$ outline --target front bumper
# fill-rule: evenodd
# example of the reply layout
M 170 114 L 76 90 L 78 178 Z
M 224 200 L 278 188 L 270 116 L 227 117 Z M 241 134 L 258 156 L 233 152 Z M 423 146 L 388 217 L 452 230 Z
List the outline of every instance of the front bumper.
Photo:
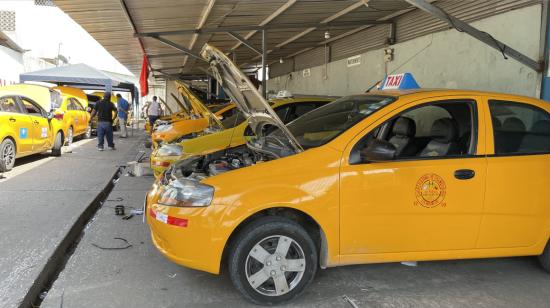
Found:
M 213 236 L 216 226 L 211 218 L 214 213 L 212 213 L 211 207 L 195 208 L 179 208 L 166 206 L 157 204 L 158 196 L 154 190 L 148 194 L 146 209 L 147 221 L 150 228 L 152 241 L 158 250 L 166 257 L 172 261 L 183 266 L 216 274 L 219 273 L 223 244 L 215 240 L 215 236 Z

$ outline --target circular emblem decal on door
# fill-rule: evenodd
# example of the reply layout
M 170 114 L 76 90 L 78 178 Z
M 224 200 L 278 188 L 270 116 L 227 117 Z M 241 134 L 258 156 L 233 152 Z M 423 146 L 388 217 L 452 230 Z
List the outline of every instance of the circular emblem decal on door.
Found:
M 437 206 L 445 206 L 444 200 L 446 193 L 446 185 L 443 179 L 439 175 L 431 173 L 424 175 L 417 181 L 415 189 L 415 196 L 416 198 L 415 205 L 419 205 L 428 208 L 433 208 Z

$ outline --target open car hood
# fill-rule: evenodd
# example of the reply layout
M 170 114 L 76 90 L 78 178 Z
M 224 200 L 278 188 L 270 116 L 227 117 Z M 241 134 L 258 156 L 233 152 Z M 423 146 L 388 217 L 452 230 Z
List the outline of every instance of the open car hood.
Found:
M 223 129 L 223 125 L 216 115 L 209 110 L 195 94 L 191 91 L 187 85 L 179 81 L 175 81 L 176 87 L 181 96 L 183 97 L 184 103 L 190 105 L 190 109 L 189 107 L 190 114 L 194 114 L 198 116 L 201 116 L 207 119 L 209 123 L 209 127 Z
M 302 147 L 280 119 L 275 112 L 250 81 L 226 55 L 215 47 L 205 44 L 201 52 L 201 56 L 210 63 L 214 76 L 246 118 L 250 127 L 256 136 L 260 138 L 264 136 L 264 128 L 267 125 L 272 125 L 278 128 L 283 134 L 291 151 L 297 153 L 303 151 Z

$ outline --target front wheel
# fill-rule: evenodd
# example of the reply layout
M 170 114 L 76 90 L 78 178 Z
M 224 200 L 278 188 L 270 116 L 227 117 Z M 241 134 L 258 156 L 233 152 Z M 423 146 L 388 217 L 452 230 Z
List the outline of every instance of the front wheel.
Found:
M 234 285 L 247 299 L 256 304 L 271 305 L 287 302 L 299 296 L 312 281 L 317 269 L 318 256 L 316 246 L 311 238 L 304 228 L 294 221 L 282 217 L 273 216 L 258 219 L 244 228 L 233 242 L 228 255 L 228 266 L 230 277 Z
M 52 155 L 55 156 L 61 156 L 61 150 L 63 143 L 63 137 L 61 131 L 57 132 L 54 142 L 54 145 L 51 151 Z
M 15 145 L 13 141 L 9 139 L 5 139 L 0 145 L 0 172 L 5 172 L 9 171 L 14 167 L 16 154 L 16 149 Z
M 550 272 L 550 240 L 549 240 L 542 254 L 538 257 L 539 259 L 539 261 L 544 270 L 545 270 L 548 272 Z

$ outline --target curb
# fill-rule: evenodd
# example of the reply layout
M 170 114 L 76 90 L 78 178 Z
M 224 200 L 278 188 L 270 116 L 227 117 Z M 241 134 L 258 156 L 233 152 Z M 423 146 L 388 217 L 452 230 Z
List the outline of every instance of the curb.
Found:
M 40 298 L 41 293 L 48 290 L 61 272 L 74 251 L 74 249 L 80 240 L 87 225 L 99 209 L 114 187 L 116 182 L 120 175 L 123 167 L 118 167 L 115 172 L 106 185 L 78 217 L 66 234 L 55 249 L 38 275 L 24 297 L 19 304 L 19 308 L 30 308 L 39 306 L 44 298 Z

